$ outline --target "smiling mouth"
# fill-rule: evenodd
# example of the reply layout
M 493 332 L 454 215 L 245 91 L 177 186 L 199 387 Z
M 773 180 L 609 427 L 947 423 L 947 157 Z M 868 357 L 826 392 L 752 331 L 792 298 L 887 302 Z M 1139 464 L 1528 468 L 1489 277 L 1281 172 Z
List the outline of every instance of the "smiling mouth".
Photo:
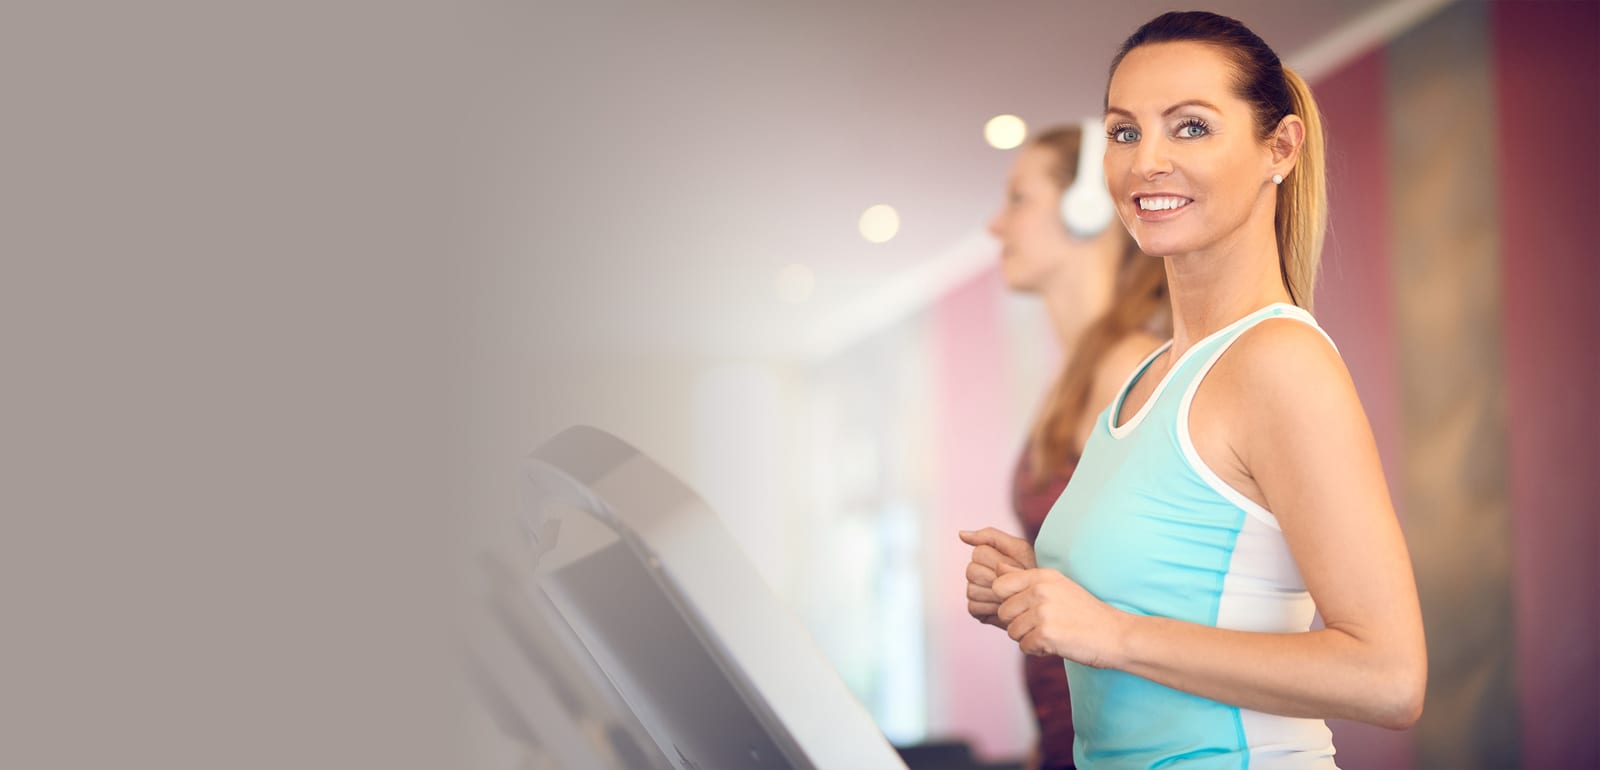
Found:
M 1191 203 L 1191 199 L 1175 196 L 1151 196 L 1137 198 L 1138 207 L 1142 211 L 1164 211 L 1180 209 Z

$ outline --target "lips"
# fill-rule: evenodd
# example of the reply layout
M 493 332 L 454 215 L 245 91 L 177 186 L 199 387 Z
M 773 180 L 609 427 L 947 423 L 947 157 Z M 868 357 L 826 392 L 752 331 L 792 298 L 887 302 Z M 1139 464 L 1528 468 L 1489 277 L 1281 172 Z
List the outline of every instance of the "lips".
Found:
M 1142 221 L 1160 221 L 1174 217 L 1186 210 L 1194 200 L 1184 196 L 1169 193 L 1154 192 L 1134 194 L 1137 217 Z

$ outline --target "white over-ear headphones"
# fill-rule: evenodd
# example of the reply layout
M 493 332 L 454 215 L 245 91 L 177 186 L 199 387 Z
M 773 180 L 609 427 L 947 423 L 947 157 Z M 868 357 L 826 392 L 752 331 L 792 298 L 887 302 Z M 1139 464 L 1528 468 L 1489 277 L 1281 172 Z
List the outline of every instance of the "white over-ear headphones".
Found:
M 1101 120 L 1090 118 L 1081 123 L 1080 138 L 1080 150 L 1075 178 L 1070 186 L 1064 191 L 1061 202 L 1061 216 L 1069 232 L 1077 238 L 1091 238 L 1103 232 L 1115 216 L 1115 209 L 1104 179 L 1103 162 L 1107 141 Z

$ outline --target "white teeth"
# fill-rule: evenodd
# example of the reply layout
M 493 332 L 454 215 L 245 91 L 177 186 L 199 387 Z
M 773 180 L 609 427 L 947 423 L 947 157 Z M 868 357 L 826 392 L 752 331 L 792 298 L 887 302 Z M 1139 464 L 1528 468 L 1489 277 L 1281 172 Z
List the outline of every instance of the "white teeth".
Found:
M 1138 204 L 1142 210 L 1151 211 L 1167 210 L 1179 208 L 1189 203 L 1188 199 L 1177 197 L 1157 196 L 1159 197 L 1141 197 Z

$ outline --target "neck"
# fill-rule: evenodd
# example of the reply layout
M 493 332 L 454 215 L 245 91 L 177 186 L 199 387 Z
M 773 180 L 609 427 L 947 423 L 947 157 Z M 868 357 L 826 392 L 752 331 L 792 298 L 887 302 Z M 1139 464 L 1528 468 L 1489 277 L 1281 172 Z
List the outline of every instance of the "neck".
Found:
M 1261 225 L 1249 226 L 1202 250 L 1166 257 L 1166 267 L 1173 312 L 1173 361 L 1199 341 L 1253 311 L 1276 302 L 1290 302 L 1290 296 L 1282 281 L 1278 250 L 1271 220 L 1268 216 Z
M 1100 282 L 1083 279 L 1066 282 L 1058 281 L 1041 295 L 1061 348 L 1070 357 L 1072 350 L 1090 324 L 1101 317 L 1109 310 L 1113 297 L 1115 272 L 1106 274 L 1106 280 Z

